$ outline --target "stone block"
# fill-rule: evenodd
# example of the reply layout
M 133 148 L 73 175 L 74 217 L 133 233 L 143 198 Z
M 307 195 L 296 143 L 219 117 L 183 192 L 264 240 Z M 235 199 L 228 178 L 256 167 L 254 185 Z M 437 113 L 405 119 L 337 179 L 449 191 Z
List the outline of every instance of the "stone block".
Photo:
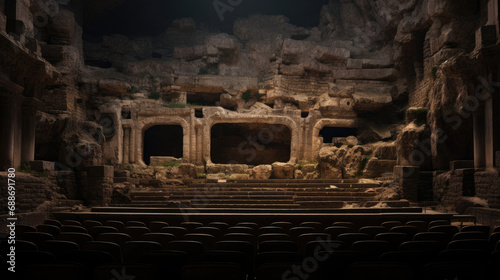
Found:
M 273 172 L 273 168 L 272 165 L 261 165 L 254 167 L 252 170 L 253 175 L 253 179 L 260 180 L 267 180 L 271 177 Z
M 472 160 L 457 160 L 459 161 L 454 161 L 450 162 L 450 170 L 453 171 L 457 170 L 458 169 L 473 169 L 474 167 L 474 161 Z
M 395 166 L 396 166 L 397 162 L 396 160 L 380 160 L 375 158 L 371 158 L 368 162 L 363 172 L 363 175 L 368 178 L 375 178 L 380 177 L 384 174 L 393 171 Z
M 476 49 L 480 49 L 484 47 L 495 45 L 497 41 L 497 33 L 496 26 L 494 25 L 486 25 L 488 26 L 483 26 L 479 28 L 476 32 Z
M 39 160 L 37 161 L 33 161 L 29 162 L 29 164 L 32 170 L 35 171 L 54 171 L 55 169 L 55 163 L 53 162 L 43 161 Z
M 2 13 L 0 11 L 0 32 L 4 32 L 5 30 L 6 23 L 7 21 L 6 16 Z
M 402 179 L 409 178 L 417 178 L 419 177 L 420 169 L 419 167 L 413 166 L 404 166 L 398 165 L 396 166 L 395 166 L 393 171 L 395 176 L 398 178 Z
M 130 177 L 130 171 L 126 170 L 114 170 L 114 175 L 115 179 L 117 177 L 122 178 L 126 178 Z
M 294 178 L 295 166 L 291 164 L 285 163 L 275 163 L 272 165 L 273 171 L 273 177 L 277 179 L 292 179 Z
M 180 162 L 181 160 L 174 157 L 155 156 L 151 156 L 150 159 L 150 165 L 152 166 L 156 166 L 169 164 L 173 164 L 177 162 Z
M 246 174 L 232 174 L 229 176 L 229 180 L 237 181 L 238 180 L 248 180 L 250 179 L 250 175 Z
M 87 173 L 89 178 L 113 178 L 114 176 L 114 167 L 112 166 L 91 166 L 87 167 Z

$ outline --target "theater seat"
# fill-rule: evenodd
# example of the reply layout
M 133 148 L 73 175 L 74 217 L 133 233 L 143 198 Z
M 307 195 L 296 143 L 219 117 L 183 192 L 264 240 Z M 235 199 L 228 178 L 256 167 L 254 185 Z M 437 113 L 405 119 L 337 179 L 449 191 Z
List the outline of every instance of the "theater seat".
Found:
M 100 266 L 95 269 L 94 276 L 94 280 L 110 280 L 115 279 L 120 280 L 120 279 L 149 280 L 160 280 L 157 269 L 151 265 L 140 264 L 142 265 L 108 265 Z
M 246 280 L 246 276 L 240 266 L 235 264 L 209 263 L 199 263 L 185 266 L 182 271 L 182 279 L 185 280 Z

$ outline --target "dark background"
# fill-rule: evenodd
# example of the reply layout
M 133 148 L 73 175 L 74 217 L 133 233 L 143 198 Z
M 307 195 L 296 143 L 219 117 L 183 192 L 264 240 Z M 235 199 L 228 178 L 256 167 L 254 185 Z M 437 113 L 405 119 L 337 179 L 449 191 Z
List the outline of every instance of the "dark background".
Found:
M 84 38 L 88 40 L 99 39 L 102 35 L 121 34 L 133 38 L 148 35 L 159 35 L 176 19 L 186 17 L 193 17 L 198 25 L 202 24 L 214 31 L 219 31 L 232 34 L 234 21 L 238 18 L 244 18 L 254 14 L 273 15 L 286 15 L 292 24 L 303 27 L 311 27 L 318 26 L 321 7 L 329 2 L 329 0 L 245 0 L 238 6 L 234 7 L 234 11 L 224 13 L 225 20 L 221 21 L 213 5 L 214 0 L 87 0 L 85 4 Z M 228 5 L 227 0 L 218 0 Z

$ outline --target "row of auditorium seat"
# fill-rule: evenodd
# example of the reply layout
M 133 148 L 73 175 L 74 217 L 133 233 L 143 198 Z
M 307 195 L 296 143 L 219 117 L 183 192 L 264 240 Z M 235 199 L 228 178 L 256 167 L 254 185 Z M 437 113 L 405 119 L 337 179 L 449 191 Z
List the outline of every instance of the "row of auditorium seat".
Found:
M 48 220 L 43 224 L 35 227 L 21 226 L 17 227 L 19 237 L 16 246 L 23 279 L 43 279 L 42 274 L 53 280 L 60 275 L 71 279 L 110 279 L 118 277 L 112 273 L 122 273 L 122 269 L 137 279 L 254 279 L 280 279 L 294 265 L 303 266 L 306 260 L 316 259 L 317 255 L 327 254 L 327 259 L 316 263 L 316 267 L 310 274 L 310 279 L 362 279 L 358 270 L 353 268 L 365 265 L 376 271 L 380 267 L 393 266 L 394 271 L 401 269 L 406 272 L 394 279 L 412 279 L 426 275 L 427 271 L 463 263 L 459 268 L 484 268 L 488 277 L 500 272 L 500 228 L 491 229 L 484 226 L 471 226 L 460 229 L 443 220 L 429 223 L 414 221 L 404 225 L 399 222 L 387 222 L 377 226 L 360 226 L 345 222 L 338 222 L 328 226 L 313 222 L 303 223 L 295 226 L 287 222 L 277 222 L 263 226 L 253 223 L 239 223 L 230 227 L 227 223 L 216 222 L 205 225 L 200 223 L 192 222 L 172 226 L 162 221 L 152 222 L 147 225 L 139 221 L 120 222 L 116 221 L 67 221 Z M 83 273 L 72 278 L 68 274 L 81 269 Z M 380 271 L 384 279 L 393 279 Z M 2 241 L 2 254 L 6 251 Z M 34 272 L 38 278 L 31 278 Z M 295 279 L 291 276 L 283 279 Z

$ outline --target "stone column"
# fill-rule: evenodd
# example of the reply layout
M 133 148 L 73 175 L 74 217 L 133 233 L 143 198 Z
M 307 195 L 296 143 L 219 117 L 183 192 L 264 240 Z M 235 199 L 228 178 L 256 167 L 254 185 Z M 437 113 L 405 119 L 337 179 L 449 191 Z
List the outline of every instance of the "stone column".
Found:
M 129 163 L 130 161 L 130 134 L 131 128 L 129 127 L 125 127 L 124 125 L 123 130 L 123 163 Z
M 129 162 L 131 163 L 135 163 L 136 161 L 136 154 L 135 150 L 136 142 L 136 129 L 133 127 L 131 127 L 130 132 L 129 157 Z
M 473 119 L 474 128 L 473 126 L 474 149 L 474 156 L 475 168 L 483 168 L 486 166 L 485 149 L 485 114 L 483 104 L 474 114 Z
M 35 155 L 35 145 L 36 123 L 37 101 L 31 98 L 31 99 L 24 102 L 22 112 L 22 128 L 21 161 L 24 162 L 34 161 Z
M 2 132 L 0 136 L 0 164 L 1 170 L 6 170 L 11 167 L 14 167 L 14 161 L 15 129 L 15 125 L 13 122 L 13 117 L 15 110 L 14 106 L 10 103 L 6 103 L 2 102 L 0 105 L 0 127 L 2 127 Z

